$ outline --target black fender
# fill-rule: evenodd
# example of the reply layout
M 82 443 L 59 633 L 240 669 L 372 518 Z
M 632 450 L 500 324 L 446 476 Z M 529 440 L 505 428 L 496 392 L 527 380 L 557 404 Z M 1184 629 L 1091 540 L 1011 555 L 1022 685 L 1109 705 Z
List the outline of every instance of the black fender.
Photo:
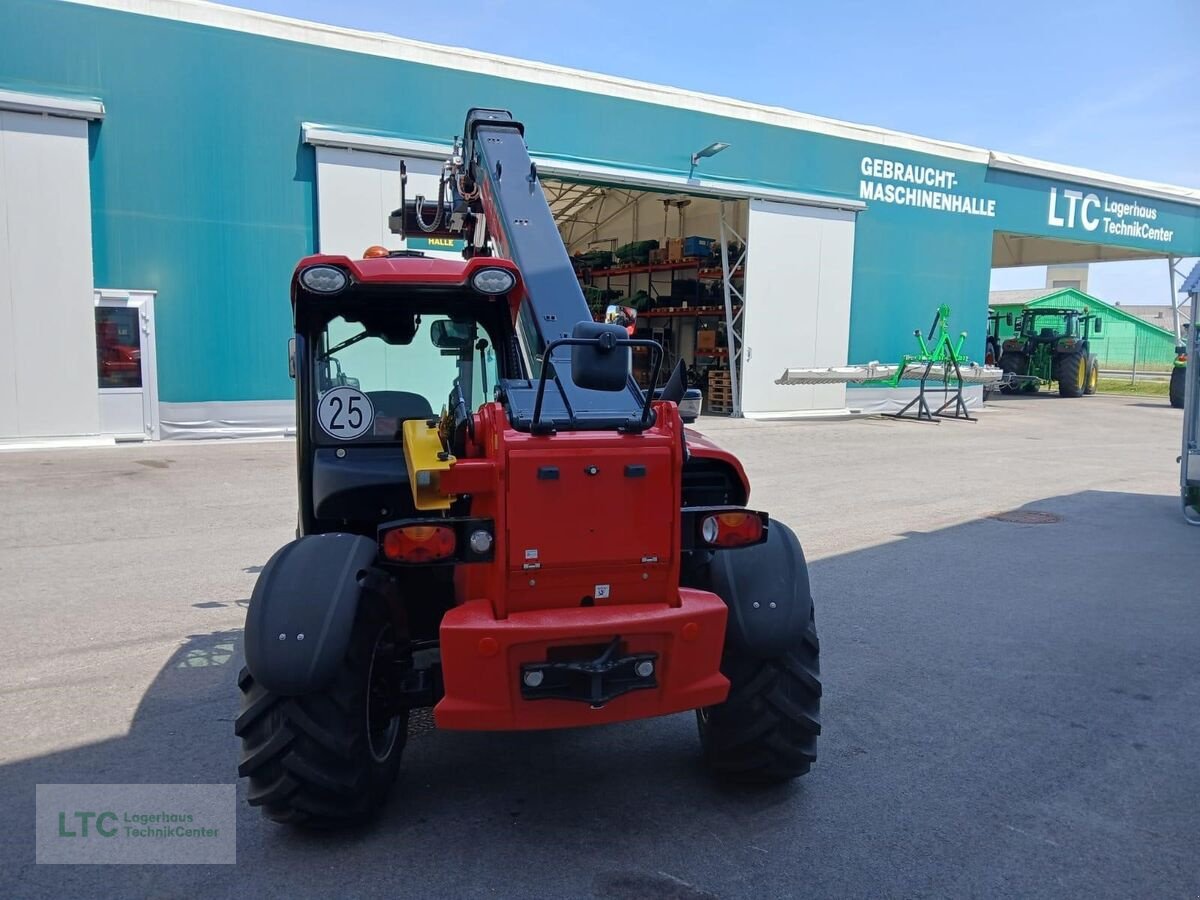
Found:
M 750 547 L 714 552 L 710 567 L 711 590 L 724 600 L 729 610 L 726 631 L 726 643 L 758 658 L 766 659 L 780 656 L 799 644 L 808 627 L 813 603 L 806 561 L 799 540 L 789 527 L 772 519 L 765 543 Z
M 259 576 L 248 608 L 244 637 L 246 664 L 251 674 L 269 692 L 284 695 L 301 695 L 320 690 L 331 680 L 346 653 L 358 606 L 379 550 L 375 542 L 359 535 L 335 533 L 302 537 L 285 545 L 270 558 Z

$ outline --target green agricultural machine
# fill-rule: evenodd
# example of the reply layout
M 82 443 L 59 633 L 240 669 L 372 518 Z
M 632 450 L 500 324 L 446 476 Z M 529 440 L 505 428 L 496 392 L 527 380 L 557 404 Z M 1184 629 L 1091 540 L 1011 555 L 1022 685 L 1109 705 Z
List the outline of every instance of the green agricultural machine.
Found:
M 1067 308 L 1026 308 L 1017 323 L 1017 334 L 1004 342 L 999 364 L 1004 374 L 1000 389 L 1005 393 L 1036 392 L 1042 387 L 1057 383 L 1060 397 L 1077 397 L 1095 393 L 1099 374 L 1098 359 L 1091 351 L 1091 336 L 1101 332 L 1102 322 L 1085 309 Z
M 1176 353 L 1170 378 L 1169 389 L 1169 401 L 1171 406 L 1183 410 L 1185 403 L 1185 391 L 1188 359 L 1187 344 L 1190 333 L 1188 322 L 1181 325 L 1182 335 L 1181 343 L 1174 349 Z

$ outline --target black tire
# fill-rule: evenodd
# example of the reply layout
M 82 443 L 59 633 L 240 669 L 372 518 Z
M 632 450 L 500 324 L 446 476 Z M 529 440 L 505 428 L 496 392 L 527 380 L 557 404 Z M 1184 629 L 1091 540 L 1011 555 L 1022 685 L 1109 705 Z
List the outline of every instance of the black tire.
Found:
M 722 662 L 722 671 L 731 682 L 729 697 L 721 704 L 696 711 L 704 761 L 713 772 L 726 780 L 753 783 L 771 783 L 789 780 L 806 774 L 815 760 L 817 739 L 821 731 L 819 712 L 822 689 L 819 677 L 819 643 L 814 618 L 810 611 L 809 625 L 798 645 L 780 657 L 763 660 L 727 646 Z
M 1097 391 L 1098 386 L 1099 370 L 1098 358 L 1092 355 L 1089 359 L 1087 379 L 1084 390 L 1084 395 L 1094 395 Z
M 1087 355 L 1080 350 L 1063 356 L 1057 361 L 1055 374 L 1058 385 L 1060 397 L 1075 398 L 1083 396 L 1088 376 L 1089 361 Z
M 1183 409 L 1185 402 L 1186 374 L 1186 366 L 1177 366 L 1172 369 L 1169 386 L 1169 401 L 1171 406 L 1178 409 Z
M 373 698 L 385 694 L 389 673 L 378 670 L 378 662 L 395 656 L 396 631 L 381 604 L 362 603 L 345 658 L 331 683 L 321 692 L 294 697 L 271 694 L 258 684 L 245 667 L 238 677 L 243 706 L 234 726 L 243 748 L 238 774 L 249 778 L 248 803 L 261 807 L 266 819 L 309 828 L 333 828 L 364 821 L 378 811 L 396 777 L 407 736 L 408 712 L 389 713 Z
M 1005 351 L 1000 359 L 999 366 L 1005 375 L 1020 377 L 1026 375 L 1028 371 L 1029 359 L 1027 355 L 1018 351 Z M 1019 382 L 1014 383 L 1007 379 L 1000 389 L 1002 393 L 1013 394 L 1023 389 L 1023 384 Z

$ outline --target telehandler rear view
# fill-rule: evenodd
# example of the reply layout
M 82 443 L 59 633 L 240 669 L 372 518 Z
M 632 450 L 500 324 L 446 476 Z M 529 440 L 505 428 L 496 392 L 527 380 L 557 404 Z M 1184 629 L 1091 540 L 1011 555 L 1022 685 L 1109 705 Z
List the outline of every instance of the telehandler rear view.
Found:
M 390 220 L 393 232 L 466 240 L 462 262 L 373 247 L 364 259 L 319 255 L 301 260 L 292 279 L 299 505 L 298 537 L 275 553 L 261 572 L 247 613 L 241 711 L 235 726 L 243 748 L 238 774 L 249 779 L 249 801 L 274 821 L 331 828 L 368 817 L 382 804 L 400 763 L 411 710 L 430 706 L 439 729 L 539 729 L 607 723 L 696 710 L 703 758 L 719 777 L 772 782 L 805 774 L 815 758 L 821 691 L 818 642 L 804 554 L 792 530 L 747 505 L 750 487 L 739 461 L 684 425 L 685 378 L 681 367 L 643 391 L 630 376 L 631 347 L 644 347 L 659 367 L 663 350 L 616 325 L 593 322 L 524 143 L 522 126 L 503 110 L 472 109 L 434 200 L 404 198 Z

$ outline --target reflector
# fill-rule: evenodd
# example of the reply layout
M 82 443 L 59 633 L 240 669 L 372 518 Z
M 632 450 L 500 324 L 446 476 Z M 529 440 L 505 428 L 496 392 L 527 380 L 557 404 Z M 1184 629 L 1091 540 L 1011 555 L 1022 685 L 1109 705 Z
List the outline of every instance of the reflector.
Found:
M 389 530 L 383 536 L 383 553 L 388 559 L 401 562 L 414 563 L 430 562 L 449 558 L 454 555 L 456 548 L 456 534 L 452 528 L 433 525 L 408 525 Z

